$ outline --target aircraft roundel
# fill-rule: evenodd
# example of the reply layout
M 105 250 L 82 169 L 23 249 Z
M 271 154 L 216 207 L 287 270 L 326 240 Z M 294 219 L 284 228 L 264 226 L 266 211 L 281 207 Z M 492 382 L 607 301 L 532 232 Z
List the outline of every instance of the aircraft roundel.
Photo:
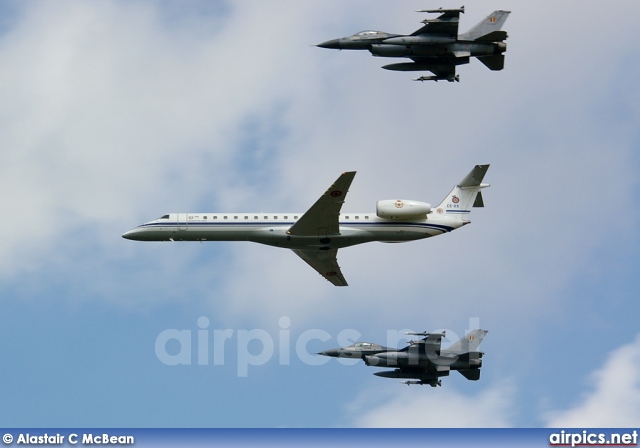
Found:
M 333 271 L 329 271 L 331 272 L 328 272 L 324 275 L 327 276 L 333 276 L 337 275 L 337 272 Z
M 457 196 L 453 195 L 452 198 L 452 202 L 457 204 L 457 202 L 458 204 L 460 199 Z
M 404 204 L 402 200 L 397 200 L 394 205 L 395 205 L 396 208 L 401 208 L 405 205 Z
M 330 192 L 330 196 L 334 197 L 338 197 L 342 195 L 342 191 L 338 190 L 334 190 Z

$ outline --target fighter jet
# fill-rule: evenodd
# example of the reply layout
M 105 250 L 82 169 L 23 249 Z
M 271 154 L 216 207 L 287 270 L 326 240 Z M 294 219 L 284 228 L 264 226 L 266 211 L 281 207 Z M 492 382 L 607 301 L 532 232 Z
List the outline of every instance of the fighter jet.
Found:
M 324 356 L 339 357 L 361 358 L 367 366 L 382 367 L 397 367 L 393 369 L 374 373 L 379 377 L 407 379 L 402 384 L 413 385 L 423 385 L 427 384 L 433 387 L 441 386 L 440 377 L 447 376 L 451 370 L 458 370 L 466 379 L 475 381 L 479 379 L 483 353 L 477 350 L 488 331 L 476 329 L 446 349 L 441 349 L 441 343 L 446 333 L 405 333 L 412 335 L 423 336 L 421 340 L 411 341 L 407 347 L 400 349 L 387 348 L 373 343 L 361 342 L 348 347 L 327 350 L 319 353 Z
M 413 62 L 397 63 L 383 66 L 384 69 L 398 71 L 431 71 L 433 75 L 414 78 L 415 81 L 446 80 L 450 82 L 459 81 L 459 75 L 456 75 L 456 66 L 469 63 L 471 57 L 476 57 L 491 70 L 497 71 L 504 69 L 504 54 L 506 47 L 507 32 L 500 30 L 511 11 L 496 10 L 464 34 L 458 36 L 458 26 L 460 13 L 464 13 L 464 6 L 458 9 L 420 10 L 416 12 L 441 14 L 436 18 L 422 20 L 424 26 L 409 35 L 392 34 L 380 31 L 367 30 L 348 37 L 326 41 L 316 46 L 323 48 L 346 50 L 369 50 L 374 56 L 411 58 Z

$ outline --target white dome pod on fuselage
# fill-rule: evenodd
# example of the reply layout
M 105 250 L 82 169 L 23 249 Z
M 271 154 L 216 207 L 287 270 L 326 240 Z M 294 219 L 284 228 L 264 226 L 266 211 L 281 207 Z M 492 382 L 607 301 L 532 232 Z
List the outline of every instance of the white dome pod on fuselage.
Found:
M 426 215 L 430 213 L 431 209 L 431 205 L 428 203 L 410 200 L 381 200 L 376 203 L 376 212 L 378 217 L 386 219 L 398 219 L 421 218 L 426 218 Z

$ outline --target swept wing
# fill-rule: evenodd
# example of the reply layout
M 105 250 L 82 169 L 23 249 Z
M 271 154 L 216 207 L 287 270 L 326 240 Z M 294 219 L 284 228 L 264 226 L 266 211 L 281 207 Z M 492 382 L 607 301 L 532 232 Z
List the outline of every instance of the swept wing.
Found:
M 337 249 L 321 250 L 305 250 L 293 249 L 293 252 L 326 279 L 336 286 L 349 286 L 343 275 L 337 262 Z
M 290 235 L 299 236 L 318 237 L 321 243 L 326 239 L 328 244 L 331 236 L 340 234 L 339 221 L 340 210 L 345 201 L 346 195 L 356 172 L 344 172 L 309 209 L 301 218 L 286 231 Z M 337 249 L 323 249 L 293 249 L 294 252 L 321 275 L 336 286 L 348 286 L 337 262 Z
M 335 235 L 339 234 L 339 214 L 350 185 L 356 173 L 356 171 L 343 173 L 309 209 L 299 220 L 290 227 L 287 233 L 291 235 L 302 236 L 318 236 L 322 238 L 328 235 Z
M 446 37 L 457 38 L 460 13 L 464 13 L 464 7 L 457 9 L 446 9 L 424 10 L 420 10 L 417 12 L 434 13 L 441 13 L 441 15 L 434 19 L 426 19 L 422 21 L 425 25 L 413 33 L 412 36 L 418 36 L 422 34 L 428 34 Z

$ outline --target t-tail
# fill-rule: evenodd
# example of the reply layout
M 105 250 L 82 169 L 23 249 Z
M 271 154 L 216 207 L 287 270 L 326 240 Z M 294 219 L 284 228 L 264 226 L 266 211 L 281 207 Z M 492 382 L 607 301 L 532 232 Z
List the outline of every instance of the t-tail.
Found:
M 457 185 L 452 190 L 436 208 L 436 213 L 450 216 L 454 216 L 461 220 L 466 224 L 470 222 L 470 213 L 472 207 L 484 207 L 484 204 L 481 192 L 483 188 L 489 187 L 489 184 L 483 184 L 482 181 L 490 165 L 476 165 L 470 173 Z

